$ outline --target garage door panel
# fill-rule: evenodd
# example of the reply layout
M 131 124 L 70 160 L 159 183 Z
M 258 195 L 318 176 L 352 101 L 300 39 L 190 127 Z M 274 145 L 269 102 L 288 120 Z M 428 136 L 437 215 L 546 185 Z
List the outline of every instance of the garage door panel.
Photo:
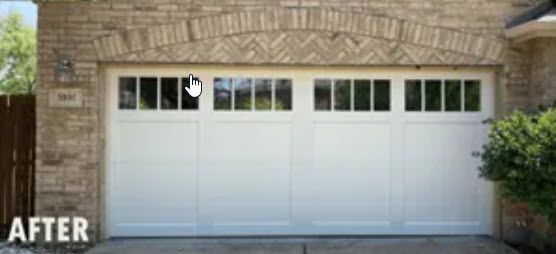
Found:
M 240 173 L 227 175 L 221 174 L 201 174 L 201 211 L 207 220 L 215 224 L 220 224 L 224 223 L 233 224 L 248 224 L 254 222 L 259 222 L 257 223 L 289 220 L 289 176 L 286 170 L 259 170 L 259 178 L 246 177 Z M 286 171 L 285 174 L 279 171 Z M 263 179 L 262 175 L 267 175 Z
M 212 226 L 215 233 L 234 232 L 235 228 L 242 227 L 247 231 L 254 230 L 262 226 L 273 226 L 288 225 L 290 220 L 290 181 L 291 159 L 291 125 L 287 123 L 243 122 L 226 122 L 215 122 L 209 130 L 210 161 L 205 162 L 200 177 L 201 193 L 201 212 L 204 216 L 204 220 Z
M 389 185 L 390 132 L 388 124 L 380 124 L 358 123 L 354 124 L 336 123 L 319 123 L 314 125 L 314 168 L 306 180 L 309 192 L 308 199 L 304 201 L 307 207 L 311 207 L 312 211 L 313 223 L 317 225 L 355 225 L 356 223 L 374 225 L 378 222 L 389 221 L 390 192 Z
M 111 208 L 114 212 L 113 219 L 119 230 L 131 230 L 139 235 L 148 233 L 158 227 L 166 227 L 178 231 L 187 228 L 189 233 L 197 222 L 196 168 L 167 165 L 156 163 L 118 163 L 113 166 L 118 169 L 112 171 L 112 178 L 114 182 L 120 183 L 112 193 L 112 201 Z
M 375 170 L 368 170 L 369 173 L 381 173 L 388 169 L 389 160 L 383 160 L 389 155 L 390 137 L 390 124 L 379 124 L 357 123 L 353 124 L 337 123 L 320 123 L 314 125 L 314 158 L 315 168 L 325 170 L 335 171 L 338 167 L 358 169 L 367 168 L 375 168 Z
M 119 124 L 119 134 L 117 138 L 119 140 L 118 155 L 117 160 L 122 162 L 155 161 L 163 163 L 181 162 L 194 163 L 197 161 L 198 147 L 198 122 L 123 122 Z
M 289 168 L 291 155 L 291 123 L 242 122 L 215 122 L 209 129 L 207 144 L 211 148 L 210 153 L 211 160 L 209 165 L 225 165 L 227 168 L 237 166 L 239 169 L 244 167 L 251 168 L 265 167 L 268 168 Z
M 481 147 L 483 138 L 484 126 L 478 123 L 474 124 L 470 123 L 450 127 L 450 131 L 452 132 L 448 141 L 458 146 L 449 146 L 445 148 L 445 154 L 446 160 L 451 162 L 445 169 L 450 177 L 444 179 L 447 186 L 445 199 L 446 205 L 444 212 L 447 220 L 454 221 L 479 221 L 481 218 L 479 212 L 480 208 L 479 195 L 480 195 L 479 188 L 480 181 L 477 169 L 479 165 L 480 159 L 472 157 L 473 151 L 476 151 Z
M 405 134 L 405 164 L 404 168 L 405 182 L 405 214 L 407 222 L 434 222 L 457 226 L 457 222 L 476 222 L 480 219 L 478 213 L 478 201 L 477 180 L 478 176 L 472 164 L 472 152 L 479 148 L 478 144 L 481 128 L 474 124 L 409 123 L 407 123 Z

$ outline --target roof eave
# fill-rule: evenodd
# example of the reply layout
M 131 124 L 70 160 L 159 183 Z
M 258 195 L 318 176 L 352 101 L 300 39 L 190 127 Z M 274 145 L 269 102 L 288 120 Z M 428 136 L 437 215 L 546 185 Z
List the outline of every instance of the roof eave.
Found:
M 531 21 L 526 23 L 509 28 L 506 29 L 505 32 L 506 37 L 510 39 L 515 43 L 519 43 L 527 41 L 534 38 L 543 37 L 556 37 L 556 22 Z

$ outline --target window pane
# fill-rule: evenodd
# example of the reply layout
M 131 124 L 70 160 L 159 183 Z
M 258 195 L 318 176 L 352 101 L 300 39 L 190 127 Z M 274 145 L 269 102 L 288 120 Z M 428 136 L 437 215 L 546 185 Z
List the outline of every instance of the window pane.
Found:
M 278 79 L 276 80 L 275 81 L 275 110 L 279 111 L 280 110 L 291 110 L 292 108 L 292 80 L 288 79 Z
M 461 81 L 459 80 L 446 80 L 445 83 L 445 103 L 446 111 L 461 111 Z
M 178 109 L 178 78 L 161 78 L 161 109 Z
M 140 101 L 139 105 L 140 109 L 156 109 L 157 107 L 158 90 L 157 87 L 157 78 L 141 78 L 140 81 Z
M 439 80 L 426 80 L 425 83 L 425 110 L 428 111 L 440 111 L 442 106 L 441 105 L 441 81 Z
M 137 109 L 137 92 L 136 77 L 123 77 L 119 79 L 119 109 Z
M 331 81 L 329 80 L 315 80 L 314 95 L 315 110 L 331 110 Z
M 405 83 L 405 107 L 406 111 L 421 111 L 421 80 L 406 80 Z
M 389 111 L 390 109 L 390 81 L 388 80 L 375 80 L 374 83 L 374 99 L 373 97 L 374 105 L 374 110 L 377 111 Z
M 272 80 L 270 79 L 255 79 L 255 108 L 258 110 L 270 110 L 272 106 Z
M 234 78 L 234 94 L 235 106 L 234 110 L 251 110 L 252 101 L 251 97 L 252 89 L 252 83 L 251 79 L 245 78 Z
M 343 80 L 335 80 L 334 87 L 334 99 L 335 97 L 334 107 L 336 110 L 349 111 L 351 107 L 351 97 L 350 80 L 346 80 L 342 79 Z
M 230 78 L 214 78 L 214 109 L 217 110 L 231 110 L 231 89 L 232 79 Z
M 464 90 L 465 98 L 465 111 L 480 111 L 481 109 L 480 97 L 481 97 L 480 81 L 478 80 L 466 80 L 465 83 L 465 92 Z
M 354 80 L 354 110 L 359 111 L 370 111 L 371 107 L 371 81 L 369 80 Z
M 190 96 L 188 92 L 185 90 L 185 86 L 189 88 L 189 77 L 183 77 L 182 80 L 182 85 L 181 90 L 182 96 L 181 100 L 182 106 L 181 104 L 181 109 L 189 110 L 194 109 L 198 109 L 198 97 L 194 97 Z

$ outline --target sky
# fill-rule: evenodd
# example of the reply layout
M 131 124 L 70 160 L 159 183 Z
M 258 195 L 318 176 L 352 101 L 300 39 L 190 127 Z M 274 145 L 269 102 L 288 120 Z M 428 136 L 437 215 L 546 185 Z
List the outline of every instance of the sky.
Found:
M 37 25 L 37 8 L 35 4 L 30 0 L 0 0 L 0 16 L 4 16 L 8 15 L 12 11 L 18 11 L 23 15 L 25 23 L 34 27 L 38 26 Z

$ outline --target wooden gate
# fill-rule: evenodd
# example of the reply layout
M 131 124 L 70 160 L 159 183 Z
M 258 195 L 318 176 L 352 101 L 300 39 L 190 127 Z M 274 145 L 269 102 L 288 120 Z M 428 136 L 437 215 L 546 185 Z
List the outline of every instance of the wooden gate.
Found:
M 21 95 L 19 96 L 0 96 L 0 238 L 6 238 L 13 218 L 20 215 L 25 223 L 28 217 L 32 216 L 34 212 L 35 174 L 35 95 Z

